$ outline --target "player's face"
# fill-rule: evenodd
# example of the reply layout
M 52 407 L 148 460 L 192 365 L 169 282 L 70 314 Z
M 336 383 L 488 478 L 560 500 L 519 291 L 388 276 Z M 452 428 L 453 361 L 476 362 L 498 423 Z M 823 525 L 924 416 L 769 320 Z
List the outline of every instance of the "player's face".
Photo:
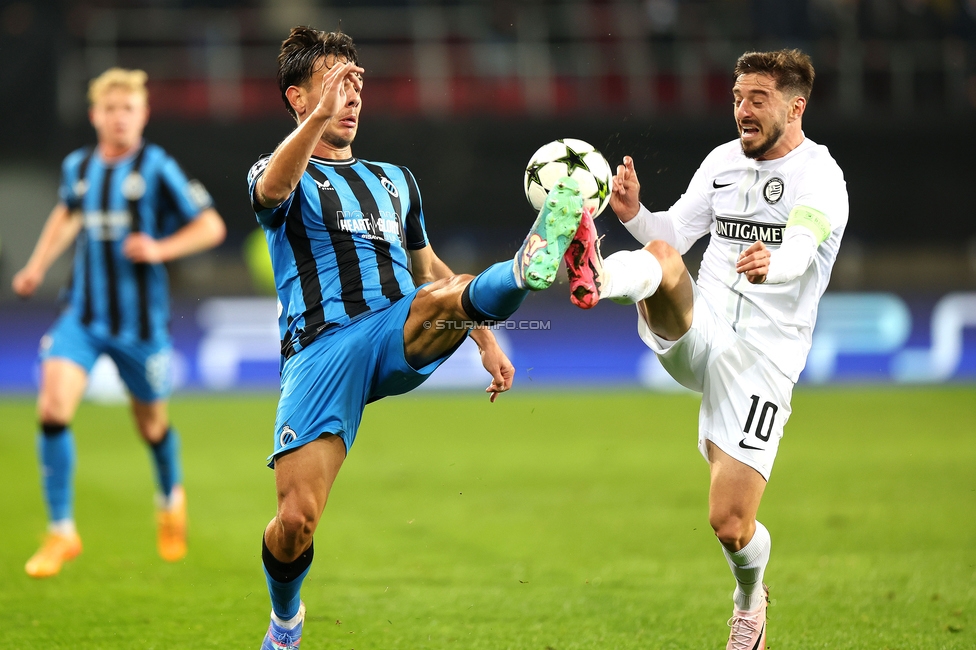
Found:
M 749 158 L 760 159 L 778 144 L 786 129 L 790 110 L 790 105 L 783 93 L 777 89 L 775 80 L 769 75 L 750 73 L 739 75 L 733 88 L 734 104 L 734 113 L 743 153 Z
M 350 146 L 354 140 L 358 130 L 359 117 L 362 105 L 361 93 L 363 85 L 363 77 L 358 74 L 344 80 L 344 84 L 346 95 L 346 104 L 334 118 L 329 122 L 323 135 L 323 139 L 333 147 L 340 149 Z M 330 56 L 319 60 L 313 70 L 308 90 L 308 106 L 314 106 L 318 104 L 322 89 L 323 78 L 328 71 L 337 64 L 343 64 L 347 62 L 346 58 Z
M 138 145 L 149 117 L 149 110 L 145 98 L 142 94 L 119 87 L 107 89 L 90 109 L 90 119 L 95 129 L 100 143 L 107 145 L 114 149 L 128 149 Z

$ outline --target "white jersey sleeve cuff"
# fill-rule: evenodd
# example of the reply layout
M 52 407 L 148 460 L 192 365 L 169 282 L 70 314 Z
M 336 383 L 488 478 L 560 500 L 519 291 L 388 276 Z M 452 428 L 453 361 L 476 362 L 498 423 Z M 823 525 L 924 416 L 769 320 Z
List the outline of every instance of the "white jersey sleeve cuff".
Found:
M 816 255 L 818 244 L 814 235 L 806 226 L 792 226 L 786 228 L 782 245 L 770 253 L 769 270 L 765 280 L 765 284 L 776 284 L 788 282 L 802 275 L 810 265 Z

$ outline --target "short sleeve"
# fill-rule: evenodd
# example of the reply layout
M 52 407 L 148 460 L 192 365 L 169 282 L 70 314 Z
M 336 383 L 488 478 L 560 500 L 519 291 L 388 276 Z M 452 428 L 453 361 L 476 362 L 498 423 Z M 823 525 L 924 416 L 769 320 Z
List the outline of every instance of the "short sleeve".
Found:
M 425 227 L 425 223 L 419 187 L 413 174 L 406 167 L 401 167 L 408 187 L 409 205 L 405 217 L 405 243 L 408 250 L 417 250 L 427 247 L 429 243 Z
M 61 177 L 59 188 L 59 199 L 72 211 L 80 209 L 83 196 L 87 190 L 87 183 L 81 176 L 82 168 L 86 166 L 83 162 L 91 156 L 91 150 L 80 150 L 74 152 L 65 158 L 62 164 Z
M 294 192 L 281 204 L 273 208 L 266 208 L 258 202 L 255 194 L 257 181 L 264 173 L 271 159 L 271 154 L 264 154 L 251 167 L 247 176 L 250 203 L 258 222 L 262 225 L 269 228 L 276 228 L 284 222 L 284 218 L 294 197 Z
M 158 171 L 161 194 L 167 202 L 166 208 L 172 209 L 183 223 L 188 222 L 194 219 L 204 210 L 213 206 L 212 198 L 202 183 L 194 179 L 189 179 L 174 159 L 167 155 L 162 161 Z

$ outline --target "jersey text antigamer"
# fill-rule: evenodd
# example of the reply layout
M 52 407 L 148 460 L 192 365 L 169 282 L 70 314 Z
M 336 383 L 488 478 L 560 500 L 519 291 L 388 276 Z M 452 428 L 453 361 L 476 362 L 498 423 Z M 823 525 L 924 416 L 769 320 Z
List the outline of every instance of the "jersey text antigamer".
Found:
M 765 244 L 778 245 L 782 244 L 784 224 L 776 224 L 760 223 L 717 217 L 716 222 L 716 235 L 722 238 L 736 241 L 749 242 L 761 241 Z

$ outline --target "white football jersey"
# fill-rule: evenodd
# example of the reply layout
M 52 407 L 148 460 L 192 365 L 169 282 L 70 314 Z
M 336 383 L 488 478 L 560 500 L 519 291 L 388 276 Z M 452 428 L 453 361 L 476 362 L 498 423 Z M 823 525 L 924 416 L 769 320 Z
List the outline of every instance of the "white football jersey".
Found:
M 691 181 L 686 193 L 666 212 L 652 214 L 642 206 L 639 214 L 624 226 L 642 243 L 661 238 L 684 254 L 692 244 L 707 233 L 712 234 L 699 271 L 698 287 L 715 312 L 722 315 L 742 339 L 765 355 L 786 375 L 796 382 L 804 366 L 811 344 L 819 300 L 826 288 L 848 219 L 848 198 L 843 173 L 826 148 L 808 139 L 779 160 L 757 161 L 744 156 L 738 139 L 717 147 L 707 156 Z M 759 238 L 774 251 L 782 242 L 786 223 L 795 205 L 813 209 L 827 216 L 831 233 L 819 246 L 813 261 L 799 277 L 781 284 L 751 284 L 745 276 L 735 271 L 738 256 Z

